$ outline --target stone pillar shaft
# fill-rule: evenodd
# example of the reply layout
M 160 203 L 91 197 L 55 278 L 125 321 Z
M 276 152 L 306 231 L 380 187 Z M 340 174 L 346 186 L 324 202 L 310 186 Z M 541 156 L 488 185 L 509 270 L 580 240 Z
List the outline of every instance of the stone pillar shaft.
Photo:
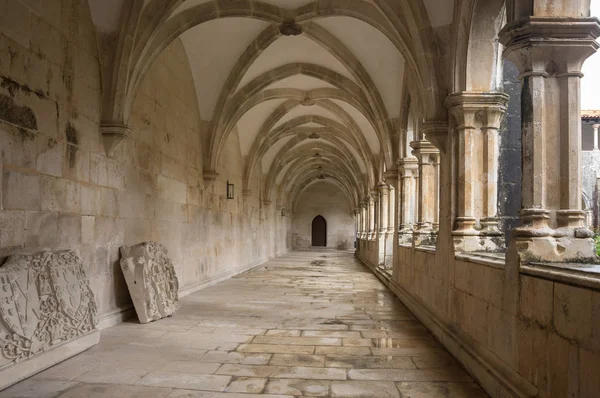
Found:
M 391 235 L 394 231 L 395 218 L 396 212 L 395 214 L 396 208 L 395 204 L 396 202 L 396 189 L 392 188 L 390 188 L 389 200 L 388 207 L 388 217 L 387 232 Z
M 599 135 L 600 124 L 594 124 L 593 126 L 594 144 L 594 150 L 600 150 L 599 145 L 599 138 L 598 133 Z
M 419 230 L 431 230 L 433 225 L 437 220 L 436 214 L 438 201 L 437 174 L 437 168 L 439 165 L 439 151 L 429 142 L 425 140 L 411 142 L 411 146 L 414 150 L 413 153 L 418 160 L 419 179 L 418 186 L 419 197 L 418 198 L 419 204 L 417 221 Z
M 389 186 L 384 182 L 380 182 L 378 186 L 379 188 L 379 223 L 378 227 L 380 233 L 387 232 L 389 219 L 388 219 L 389 196 L 390 190 Z
M 418 211 L 417 226 L 415 233 L 421 236 L 415 236 L 415 245 L 435 245 L 433 234 L 439 224 L 438 218 L 439 202 L 439 150 L 427 140 L 421 140 L 419 141 L 414 141 L 410 144 L 413 149 L 413 154 L 418 160 Z
M 505 55 L 519 68 L 523 82 L 522 93 L 522 137 L 523 153 L 522 204 L 521 217 L 523 225 L 514 231 L 522 258 L 550 261 L 568 261 L 595 257 L 590 231 L 584 228 L 585 214 L 581 207 L 582 180 L 580 175 L 581 161 L 581 120 L 580 89 L 581 67 L 584 61 L 598 49 L 599 45 L 595 40 L 600 34 L 600 25 L 596 18 L 550 18 L 531 17 L 510 23 L 500 33 L 500 38 L 505 47 Z
M 363 201 L 361 208 L 361 214 L 362 230 L 362 234 L 361 239 L 365 240 L 368 232 L 368 207 L 365 201 Z
M 454 122 L 452 142 L 452 161 L 456 170 L 456 220 L 453 232 L 456 249 L 462 251 L 498 250 L 504 248 L 504 243 L 498 238 L 500 234 L 497 218 L 497 183 L 499 148 L 498 132 L 508 101 L 508 96 L 500 93 L 484 93 L 464 92 L 450 95 L 445 102 Z
M 369 230 L 369 239 L 373 239 L 373 235 L 376 231 L 375 209 L 375 203 L 374 196 L 370 195 L 368 198 Z

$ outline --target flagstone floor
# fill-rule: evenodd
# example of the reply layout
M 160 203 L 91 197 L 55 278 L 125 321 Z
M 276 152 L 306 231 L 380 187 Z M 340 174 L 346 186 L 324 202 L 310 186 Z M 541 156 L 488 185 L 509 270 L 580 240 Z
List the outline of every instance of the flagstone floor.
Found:
M 459 397 L 477 398 L 488 396 L 412 315 L 350 252 L 314 251 L 292 253 L 274 260 L 259 268 L 184 298 L 181 309 L 174 317 L 144 325 L 133 320 L 103 331 L 100 344 L 85 352 L 1 392 L 0 397 L 36 397 L 87 398 L 106 397 L 181 398 L 334 397 L 400 397 L 404 398 Z

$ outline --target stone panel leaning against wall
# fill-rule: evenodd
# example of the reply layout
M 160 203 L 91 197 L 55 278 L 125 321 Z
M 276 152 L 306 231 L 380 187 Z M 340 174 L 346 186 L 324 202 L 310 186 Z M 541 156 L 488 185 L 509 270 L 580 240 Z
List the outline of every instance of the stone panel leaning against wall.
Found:
M 106 156 L 99 130 L 101 99 L 101 83 L 95 30 L 86 1 L 70 0 L 24 4 L 17 0 L 5 2 L 8 11 L 0 17 L 0 148 L 1 159 L 0 262 L 12 253 L 45 249 L 72 249 L 80 252 L 96 298 L 101 328 L 119 320 L 122 312 L 132 306 L 119 265 L 119 247 L 156 239 L 168 248 L 183 290 L 189 291 L 219 277 L 225 277 L 286 249 L 286 220 L 275 216 L 274 208 L 263 209 L 264 214 L 273 214 L 262 222 L 258 218 L 258 198 L 237 196 L 228 202 L 224 197 L 226 178 L 241 188 L 242 163 L 237 135 L 233 134 L 226 145 L 227 161 L 218 171 L 221 179 L 205 190 L 202 179 L 200 142 L 204 124 L 198 113 L 194 86 L 183 46 L 176 40 L 152 66 L 135 99 L 131 124 L 133 136 L 121 145 L 110 158 Z M 253 191 L 258 192 L 259 182 L 255 177 Z

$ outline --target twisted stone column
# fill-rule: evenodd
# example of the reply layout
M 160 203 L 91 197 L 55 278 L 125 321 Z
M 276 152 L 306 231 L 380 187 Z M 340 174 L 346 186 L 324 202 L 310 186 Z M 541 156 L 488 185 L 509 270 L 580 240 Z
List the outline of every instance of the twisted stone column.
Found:
M 581 115 L 580 93 L 581 65 L 600 47 L 595 40 L 600 36 L 600 25 L 596 18 L 550 18 L 530 17 L 510 23 L 500 33 L 500 39 L 505 47 L 504 55 L 512 61 L 520 70 L 523 83 L 522 91 L 522 130 L 523 162 L 521 226 L 514 231 L 518 251 L 523 261 L 568 261 L 595 260 L 594 246 L 591 232 L 584 227 L 585 214 L 581 207 L 582 183 L 580 174 L 581 164 Z
M 453 120 L 452 145 L 451 161 L 456 170 L 455 182 L 457 186 L 455 227 L 452 233 L 454 237 L 454 244 L 457 251 L 471 252 L 476 251 L 499 251 L 505 248 L 504 240 L 498 227 L 497 210 L 497 200 L 498 192 L 497 185 L 499 152 L 498 133 L 502 117 L 506 110 L 508 96 L 501 93 L 476 93 L 464 92 L 450 95 L 445 101 Z

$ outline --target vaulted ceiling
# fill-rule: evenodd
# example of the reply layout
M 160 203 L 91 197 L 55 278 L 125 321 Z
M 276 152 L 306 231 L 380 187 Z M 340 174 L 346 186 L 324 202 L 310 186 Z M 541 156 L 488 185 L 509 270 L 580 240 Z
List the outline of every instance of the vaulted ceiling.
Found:
M 350 1 L 270 0 L 259 1 L 145 0 L 139 12 L 148 27 L 138 27 L 134 35 L 139 43 L 133 43 L 134 65 L 127 73 L 130 88 L 134 91 L 147 65 L 173 40 L 180 38 L 186 50 L 194 79 L 201 118 L 211 126 L 206 150 L 205 173 L 215 172 L 220 153 L 228 137 L 234 130 L 238 131 L 241 152 L 245 159 L 245 184 L 256 169 L 262 170 L 265 182 L 261 197 L 267 201 L 274 187 L 281 195 L 298 194 L 297 187 L 307 187 L 312 181 L 324 179 L 341 187 L 353 203 L 358 203 L 369 186 L 374 186 L 385 167 L 394 167 L 398 151 L 398 131 L 406 89 L 424 93 L 435 92 L 438 81 L 431 52 L 435 45 L 430 33 L 423 33 L 423 27 L 434 28 L 450 24 L 452 20 L 453 0 Z M 96 15 L 96 24 L 111 29 L 111 13 L 104 10 Z M 420 107 L 429 109 L 427 94 L 423 94 Z M 109 3 L 120 4 L 122 0 L 111 0 Z

